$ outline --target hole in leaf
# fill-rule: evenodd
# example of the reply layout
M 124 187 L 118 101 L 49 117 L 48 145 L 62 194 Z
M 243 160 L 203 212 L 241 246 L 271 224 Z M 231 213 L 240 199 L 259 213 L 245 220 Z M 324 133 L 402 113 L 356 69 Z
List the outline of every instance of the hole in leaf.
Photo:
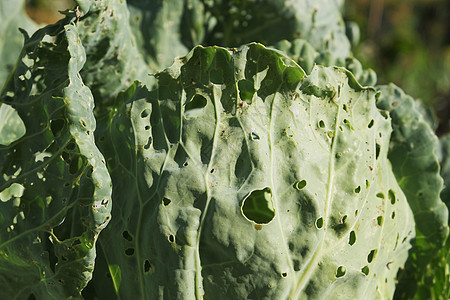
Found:
M 212 174 L 216 171 L 215 170 L 213 167 L 210 171 L 210 174 Z
M 324 128 L 325 126 L 325 124 L 323 120 L 320 120 L 318 123 L 318 127 L 320 128 Z
M 323 217 L 321 217 L 317 219 L 315 223 L 316 227 L 316 228 L 321 229 L 323 226 L 324 220 L 323 222 Z
M 134 254 L 135 250 L 134 248 L 128 248 L 125 250 L 125 254 L 128 256 L 132 256 Z
M 144 129 L 146 130 L 150 130 L 151 127 L 148 125 L 146 125 Z
M 375 257 L 377 252 L 377 249 L 372 249 L 374 250 L 371 250 L 367 258 L 368 263 L 371 263 Z
M 391 189 L 388 192 L 388 198 L 390 199 L 391 203 L 391 204 L 395 204 L 396 200 L 395 192 Z
M 355 188 L 354 191 L 356 193 L 360 193 L 361 189 L 361 187 L 359 186 Z
M 150 113 L 148 109 L 144 109 L 141 113 L 141 118 L 146 118 L 149 114 Z
M 367 276 L 368 276 L 369 272 L 369 267 L 368 266 L 364 266 L 361 270 L 361 272 Z
M 171 234 L 168 236 L 168 240 L 170 243 L 174 243 L 175 241 L 175 236 Z
M 381 192 L 380 192 L 376 194 L 376 197 L 383 199 L 385 198 L 384 194 Z
M 349 240 L 348 242 L 350 246 L 354 245 L 356 241 L 356 235 L 355 231 L 351 231 L 349 236 Z
M 240 80 L 238 83 L 239 95 L 242 101 L 247 101 L 245 102 L 251 103 L 253 96 L 255 92 L 254 86 L 253 82 L 243 79 L 245 80 Z
M 199 110 L 203 108 L 207 105 L 207 100 L 204 96 L 197 94 L 185 105 L 185 111 L 195 111 Z
M 358 210 L 355 210 L 355 218 L 358 214 Z
M 348 216 L 346 215 L 342 216 L 341 216 L 338 218 L 334 217 L 336 216 L 332 216 L 331 215 L 329 225 L 330 223 L 331 227 L 338 235 L 342 233 L 346 230 L 348 226 L 346 223 Z
M 299 190 L 303 189 L 306 185 L 307 184 L 306 180 L 300 180 L 302 181 L 298 181 L 295 183 L 295 187 L 298 191 Z
M 122 235 L 125 240 L 126 238 L 126 240 L 131 242 L 133 239 L 132 235 L 126 230 L 124 231 L 123 231 Z
M 284 278 L 286 278 L 288 274 L 285 272 L 284 272 L 280 275 Z
M 91 166 L 89 167 L 88 168 L 88 169 L 86 173 L 86 176 L 89 178 L 93 177 L 92 176 L 93 171 L 93 167 Z
M 368 128 L 372 128 L 374 124 L 374 120 L 372 119 L 368 125 Z
M 65 122 L 63 119 L 58 119 L 50 121 L 50 126 L 53 136 L 58 136 L 63 128 L 64 128 Z
M 260 139 L 259 135 L 255 132 L 251 132 L 250 135 L 250 139 L 254 141 L 256 141 L 260 140 Z
M 145 260 L 144 263 L 144 273 L 150 273 L 148 272 L 152 271 L 153 267 L 149 261 L 150 260 Z
M 393 220 L 395 217 L 395 211 L 393 211 L 391 217 Z
M 380 154 L 381 147 L 379 143 L 376 143 L 376 159 L 378 159 Z
M 149 137 L 147 143 L 144 147 L 145 150 L 148 150 L 150 148 L 152 141 L 152 137 Z
M 188 166 L 188 162 L 187 161 L 183 163 L 183 165 L 184 167 Z
M 336 278 L 338 278 L 344 276 L 346 273 L 346 268 L 343 266 L 339 266 L 336 271 Z
M 377 224 L 380 226 L 382 226 L 383 222 L 383 216 L 378 216 L 377 219 Z
M 171 202 L 171 200 L 167 198 L 163 198 L 163 201 L 162 202 L 164 206 L 168 206 Z
M 366 188 L 369 188 L 370 186 L 370 184 L 368 180 L 366 180 Z
M 74 174 L 78 172 L 80 169 L 82 164 L 82 160 L 79 156 L 75 157 L 70 161 L 69 168 L 69 172 L 70 174 Z
M 87 125 L 85 121 L 84 120 L 80 120 L 81 125 L 85 128 L 87 128 Z
M 267 224 L 273 219 L 275 215 L 275 211 L 273 206 L 272 197 L 272 193 L 271 188 L 267 187 L 261 190 L 255 190 L 248 194 L 244 199 L 241 208 L 242 213 L 245 218 L 258 224 Z
M 348 112 L 348 106 L 345 104 L 343 104 L 343 110 L 347 112 Z
M 393 250 L 395 251 L 398 245 L 399 237 L 399 233 L 397 233 L 396 242 L 394 246 L 394 249 Z

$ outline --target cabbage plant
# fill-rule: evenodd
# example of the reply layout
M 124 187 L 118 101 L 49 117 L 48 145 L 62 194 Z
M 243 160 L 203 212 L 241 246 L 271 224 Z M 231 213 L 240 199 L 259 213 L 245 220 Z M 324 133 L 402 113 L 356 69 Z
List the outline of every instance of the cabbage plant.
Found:
M 75 9 L 64 11 L 62 20 L 39 29 L 21 10 L 24 1 L 1 0 L 0 5 L 0 87 L 0 299 L 352 299 L 447 299 L 450 295 L 448 216 L 449 190 L 443 186 L 449 179 L 450 138 L 436 138 L 432 121 L 418 103 L 395 85 L 377 86 L 375 72 L 364 68 L 351 52 L 351 44 L 357 43 L 357 27 L 342 20 L 343 1 L 276 0 L 246 1 L 200 0 L 77 0 Z

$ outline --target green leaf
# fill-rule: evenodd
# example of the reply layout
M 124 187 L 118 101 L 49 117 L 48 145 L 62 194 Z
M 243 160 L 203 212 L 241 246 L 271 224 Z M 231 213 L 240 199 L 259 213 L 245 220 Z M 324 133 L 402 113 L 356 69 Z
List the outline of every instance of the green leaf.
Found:
M 441 193 L 441 197 L 444 202 L 449 208 L 450 204 L 450 135 L 447 135 L 440 138 L 440 150 L 438 153 L 441 170 L 440 171 L 441 175 L 444 180 L 444 188 Z
M 107 224 L 110 218 L 111 200 L 111 181 L 103 157 L 95 145 L 93 133 L 97 124 L 93 115 L 93 98 L 89 88 L 84 85 L 79 74 L 86 59 L 84 50 L 79 40 L 76 26 L 66 24 L 67 18 L 57 24 L 43 28 L 26 41 L 22 54 L 15 69 L 13 79 L 5 87 L 0 97 L 2 107 L 10 106 L 22 120 L 26 129 L 24 135 L 8 145 L 0 146 L 0 287 L 0 299 L 49 299 L 78 298 L 92 276 L 96 251 L 95 245 L 100 232 Z M 42 41 L 55 36 L 56 44 Z
M 387 157 L 390 134 L 390 120 L 381 115 L 375 105 L 375 91 L 359 85 L 351 73 L 341 68 L 315 67 L 308 78 L 292 60 L 259 44 L 250 44 L 238 50 L 230 50 L 218 47 L 197 47 L 186 57 L 177 59 L 172 67 L 156 75 L 158 86 L 150 91 L 137 82 L 118 96 L 111 113 L 98 121 L 97 143 L 107 159 L 113 182 L 114 207 L 112 221 L 100 237 L 99 261 L 89 294 L 102 298 L 113 297 L 112 281 L 106 277 L 112 266 L 121 270 L 121 283 L 116 297 L 186 299 L 200 298 L 235 299 L 333 298 L 340 297 L 362 299 L 375 295 L 390 299 L 394 292 L 396 274 L 407 258 L 410 239 L 414 236 L 413 217 L 406 200 L 392 173 Z M 247 201 L 254 204 L 253 209 L 246 209 Z
M 104 114 L 112 104 L 113 100 L 121 90 L 128 88 L 133 81 L 138 79 L 147 84 L 150 84 L 150 78 L 149 73 L 155 72 L 157 65 L 149 65 L 143 58 L 143 49 L 138 49 L 135 34 L 129 24 L 129 14 L 126 1 L 118 0 L 106 0 L 104 1 L 89 1 L 88 6 L 89 11 L 84 17 L 79 20 L 78 25 L 79 36 L 86 52 L 86 62 L 81 72 L 85 84 L 90 87 L 95 99 L 96 109 L 96 113 L 100 114 Z M 82 3 L 87 1 L 76 1 L 80 8 Z
M 421 283 L 430 263 L 444 245 L 449 233 L 448 220 L 448 210 L 445 204 L 441 201 L 440 194 L 443 188 L 443 181 L 440 175 L 440 168 L 437 156 L 439 149 L 438 139 L 426 120 L 416 108 L 414 100 L 399 88 L 392 85 L 377 87 L 382 93 L 376 105 L 381 109 L 387 110 L 392 118 L 392 124 L 393 130 L 388 157 L 392 164 L 392 168 L 399 184 L 405 194 L 413 212 L 416 225 L 416 236 L 408 263 L 401 275 L 396 297 L 409 300 L 414 294 Z M 436 264 L 436 268 L 431 268 L 432 272 L 442 272 Z
M 204 9 L 203 1 L 199 0 L 131 0 L 127 2 L 130 14 L 129 22 L 136 40 L 138 48 L 149 65 L 153 73 L 159 71 L 168 67 L 172 64 L 175 57 L 186 55 L 194 46 L 204 43 L 204 33 L 207 26 L 207 16 Z
M 37 25 L 26 15 L 24 7 L 25 5 L 25 0 L 17 0 L 13 1 L 9 0 L 0 0 L 0 90 L 2 89 L 10 73 L 13 69 L 23 45 L 23 36 L 18 29 L 21 28 L 32 34 L 37 29 Z
M 191 0 L 171 0 L 167 1 L 157 0 L 132 0 L 127 2 L 130 14 L 129 21 L 139 50 L 153 72 L 158 71 L 171 65 L 175 57 L 186 55 L 188 51 L 197 45 L 218 45 L 228 47 L 236 47 L 249 42 L 258 42 L 270 45 L 285 39 L 290 40 L 301 38 L 308 41 L 312 46 L 327 57 L 331 56 L 335 59 L 343 60 L 350 55 L 350 44 L 345 34 L 345 27 L 340 11 L 343 4 L 341 0 L 325 1 L 296 1 L 276 0 L 252 1 L 229 1 L 215 0 L 211 1 Z
M 376 85 L 377 77 L 374 71 L 370 69 L 365 70 L 357 59 L 351 56 L 345 57 L 339 53 L 321 50 L 317 50 L 307 41 L 303 39 L 295 39 L 290 41 L 284 40 L 276 43 L 273 47 L 282 51 L 289 57 L 296 61 L 305 71 L 308 75 L 312 71 L 313 66 L 317 64 L 327 66 L 340 66 L 344 67 L 353 73 L 355 77 L 362 86 L 371 86 Z
M 7 146 L 13 142 L 19 139 L 24 135 L 26 130 L 23 122 L 16 110 L 10 106 L 6 104 L 0 104 L 0 145 Z
M 116 265 L 109 265 L 109 271 L 111 275 L 112 280 L 114 284 L 114 288 L 116 293 L 120 292 L 119 291 L 120 286 L 122 278 L 121 277 L 121 271 L 120 266 Z
M 232 1 L 214 0 L 205 2 L 205 11 L 211 15 L 205 34 L 205 41 L 201 44 L 212 45 L 219 45 L 229 47 L 237 47 L 248 42 L 258 42 L 268 45 L 272 45 L 282 40 L 292 40 L 299 38 L 306 40 L 318 51 L 334 53 L 336 57 L 344 58 L 350 55 L 350 44 L 345 34 L 345 26 L 341 14 L 343 1 L 339 0 L 325 1 L 327 0 L 303 1 L 271 0 L 255 1 Z

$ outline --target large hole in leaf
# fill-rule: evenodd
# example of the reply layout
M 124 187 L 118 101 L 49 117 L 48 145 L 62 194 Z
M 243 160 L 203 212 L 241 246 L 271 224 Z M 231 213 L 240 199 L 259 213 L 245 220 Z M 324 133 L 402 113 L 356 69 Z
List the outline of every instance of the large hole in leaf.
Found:
M 65 125 L 65 121 L 62 119 L 58 119 L 54 120 L 51 120 L 50 122 L 50 126 L 52 133 L 55 137 L 59 135 L 61 131 L 64 127 Z
M 207 100 L 204 96 L 197 94 L 186 104 L 185 108 L 185 112 L 195 113 L 203 108 L 207 105 Z
M 81 169 L 83 162 L 81 158 L 82 157 L 76 156 L 70 161 L 69 168 L 69 172 L 70 174 L 74 174 L 78 172 Z
M 260 190 L 255 190 L 250 193 L 244 198 L 241 209 L 243 215 L 249 220 L 254 222 L 258 224 L 267 224 L 273 219 L 275 215 L 275 211 L 273 205 L 272 197 L 272 193 L 271 188 L 267 187 Z
M 239 95 L 242 101 L 245 101 L 251 104 L 253 96 L 255 92 L 254 86 L 253 82 L 243 79 L 245 80 L 241 80 L 238 82 L 239 94 Z

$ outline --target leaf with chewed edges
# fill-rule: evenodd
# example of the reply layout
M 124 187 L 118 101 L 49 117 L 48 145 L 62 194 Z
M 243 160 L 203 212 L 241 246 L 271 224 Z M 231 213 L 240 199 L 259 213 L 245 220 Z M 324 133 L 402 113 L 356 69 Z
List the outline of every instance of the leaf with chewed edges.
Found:
M 314 67 L 309 76 L 290 59 L 259 44 L 249 44 L 237 50 L 214 47 L 197 47 L 186 57 L 177 59 L 172 67 L 156 75 L 158 86 L 150 91 L 137 83 L 119 95 L 109 116 L 99 120 L 98 143 L 108 162 L 113 182 L 114 207 L 112 221 L 100 237 L 101 250 L 99 263 L 92 289 L 99 298 L 113 297 L 113 282 L 103 275 L 113 268 L 121 273 L 120 287 L 114 284 L 118 298 L 154 299 L 158 298 L 177 299 L 213 298 L 218 299 L 337 299 L 356 299 L 391 298 L 394 292 L 396 273 L 405 261 L 414 231 L 413 217 L 404 195 L 396 181 L 387 158 L 391 128 L 389 117 L 381 115 L 375 105 L 375 90 L 359 86 L 351 73 L 341 68 Z
M 96 255 L 96 241 L 100 232 L 109 223 L 111 206 L 111 180 L 102 155 L 96 147 L 93 134 L 96 124 L 93 112 L 93 97 L 88 87 L 84 85 L 79 74 L 86 60 L 84 49 L 80 43 L 76 27 L 63 21 L 41 29 L 25 42 L 24 49 L 14 72 L 14 80 L 8 83 L 0 98 L 2 105 L 8 105 L 15 110 L 26 128 L 25 134 L 7 145 L 0 145 L 0 287 L 0 299 L 60 299 L 81 297 L 81 291 L 91 279 Z M 44 42 L 44 37 L 56 37 L 57 43 Z

